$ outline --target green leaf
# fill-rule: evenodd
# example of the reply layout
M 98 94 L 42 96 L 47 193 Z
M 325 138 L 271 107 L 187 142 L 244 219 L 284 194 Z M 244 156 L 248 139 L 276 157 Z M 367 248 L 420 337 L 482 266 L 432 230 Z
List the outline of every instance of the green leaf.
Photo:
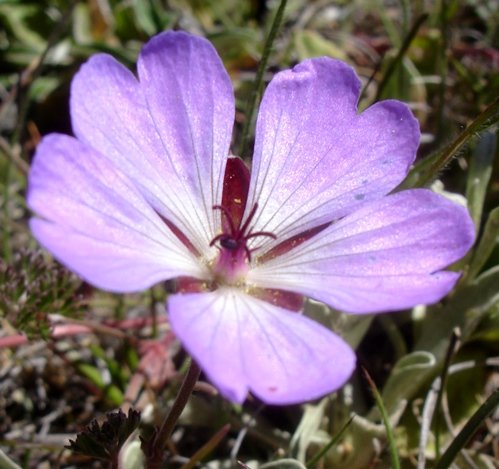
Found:
M 428 14 L 423 14 L 415 21 L 411 29 L 405 38 L 400 48 L 395 57 L 389 64 L 378 87 L 375 99 L 376 102 L 381 98 L 386 87 L 391 78 L 402 62 L 407 51 L 412 42 L 423 23 L 425 22 L 428 17 Z
M 314 467 L 327 453 L 332 447 L 338 443 L 352 422 L 356 415 L 352 415 L 350 418 L 335 436 L 315 455 L 309 460 L 306 463 L 307 468 L 310 469 Z
M 122 392 L 116 385 L 113 384 L 105 388 L 105 396 L 106 400 L 112 404 L 114 406 L 121 406 L 124 400 L 124 396 Z
M 329 41 L 316 31 L 299 29 L 295 31 L 293 39 L 293 44 L 296 50 L 299 60 L 303 60 L 312 57 L 326 56 L 344 60 L 348 59 L 344 50 L 336 46 L 333 42 Z
M 133 0 L 131 2 L 134 14 L 134 17 L 138 25 L 147 35 L 151 36 L 158 33 L 157 25 L 152 7 L 151 2 L 144 0 Z
M 126 371 L 121 364 L 113 358 L 109 356 L 103 348 L 96 344 L 92 344 L 90 347 L 91 352 L 93 356 L 99 358 L 104 361 L 113 380 L 113 382 L 118 382 L 121 386 L 125 387 L 127 382 L 127 375 Z
M 491 132 L 485 132 L 478 141 L 472 153 L 467 180 L 466 195 L 468 202 L 468 208 L 475 225 L 477 231 L 479 228 L 486 194 L 488 185 L 492 172 L 492 165 L 497 152 L 497 138 L 495 133 Z
M 489 258 L 497 244 L 499 244 L 499 207 L 495 207 L 490 213 L 486 223 L 480 240 L 478 246 L 475 250 L 471 261 L 467 275 L 467 279 L 472 280 L 477 276 Z
M 78 3 L 75 7 L 73 15 L 74 15 L 74 19 L 72 23 L 72 32 L 73 40 L 78 44 L 84 44 L 93 42 L 92 27 L 92 23 L 89 6 L 85 3 Z
M 389 10 L 385 8 L 385 6 L 382 0 L 380 0 L 373 2 L 366 2 L 366 6 L 370 5 L 372 10 L 379 16 L 388 37 L 391 43 L 398 47 L 399 47 L 402 41 L 401 33 L 398 28 L 395 19 L 393 15 L 389 14 Z
M 31 98 L 35 101 L 43 101 L 61 84 L 60 77 L 40 77 L 36 80 L 33 83 L 29 90 L 30 99 Z
M 101 374 L 100 370 L 94 366 L 86 363 L 79 363 L 76 367 L 81 374 L 87 378 L 96 386 L 100 389 L 104 389 L 106 385 Z
M 227 68 L 239 68 L 253 62 L 255 58 L 260 56 L 261 52 L 260 44 L 261 37 L 258 31 L 253 29 L 247 28 L 235 27 L 214 32 L 206 36 L 220 53 Z
M 445 307 L 428 315 L 423 325 L 421 337 L 415 345 L 415 349 L 430 351 L 435 357 L 438 364 L 442 364 L 447 350 L 448 336 L 454 327 L 460 327 L 462 342 L 466 341 L 474 331 L 486 312 L 499 300 L 499 265 L 482 274 L 467 285 L 458 290 L 448 301 Z
M 499 341 L 499 303 L 492 306 L 482 321 L 477 329 L 470 338 L 471 341 L 489 342 L 493 348 Z
M 471 438 L 482 424 L 486 417 L 496 409 L 499 404 L 499 389 L 492 393 L 489 397 L 480 407 L 468 421 L 444 453 L 436 465 L 434 469 L 448 469 L 458 454 L 466 445 Z
M 279 460 L 264 464 L 259 469 L 308 469 L 302 463 L 294 459 L 281 459 Z
M 437 362 L 433 354 L 427 351 L 417 351 L 405 356 L 398 361 L 392 371 L 383 389 L 382 398 L 385 403 L 388 414 L 391 415 L 396 411 L 397 406 L 401 399 L 410 399 L 417 393 L 418 389 L 415 383 L 422 384 L 434 374 L 437 368 Z
M 329 399 L 327 398 L 323 398 L 318 405 L 305 404 L 304 408 L 304 412 L 301 420 L 291 440 L 290 445 L 292 452 L 299 460 L 305 461 L 307 449 L 317 433 L 323 420 L 325 410 Z
M 18 465 L 13 461 L 0 449 L 0 468 L 3 469 L 21 469 L 21 466 Z
M 306 299 L 304 310 L 305 315 L 320 323 L 339 334 L 352 348 L 356 349 L 366 334 L 375 316 L 371 314 L 355 315 L 343 313 L 333 309 L 322 303 L 310 299 Z
M 0 4 L 0 19 L 6 30 L 13 34 L 18 41 L 22 44 L 29 47 L 34 53 L 41 53 L 45 46 L 45 41 L 43 36 L 33 28 L 31 22 L 35 17 L 43 16 L 43 9 L 34 4 L 18 5 Z
M 272 50 L 273 44 L 279 31 L 284 16 L 287 0 L 280 0 L 279 5 L 275 14 L 269 34 L 266 41 L 260 63 L 258 67 L 254 85 L 253 93 L 249 99 L 245 111 L 245 120 L 242 132 L 240 148 L 238 153 L 241 157 L 245 156 L 250 135 L 250 130 L 253 124 L 253 116 L 255 109 L 260 101 L 262 95 L 264 83 L 264 74 L 266 70 L 269 57 Z
M 374 440 L 386 440 L 386 430 L 385 426 L 381 424 L 373 423 L 373 420 L 379 418 L 379 412 L 377 415 L 366 418 L 356 415 L 340 444 L 330 449 L 324 458 L 324 467 L 338 469 L 364 469 L 370 466 L 378 454 L 376 447 L 373 443 Z M 391 425 L 395 426 L 398 421 L 405 406 L 402 403 L 397 416 L 395 413 L 391 421 Z M 351 451 L 352 447 L 356 450 Z M 323 442 L 327 443 L 328 439 Z

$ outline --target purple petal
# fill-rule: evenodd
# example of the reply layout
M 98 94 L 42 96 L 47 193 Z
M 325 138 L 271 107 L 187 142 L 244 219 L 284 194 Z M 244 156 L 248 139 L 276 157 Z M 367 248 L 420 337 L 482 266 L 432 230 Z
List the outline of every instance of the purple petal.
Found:
M 197 261 L 184 245 L 170 231 L 136 188 L 134 184 L 110 162 L 92 149 L 71 137 L 53 134 L 44 138 L 37 150 L 29 177 L 28 206 L 42 218 L 31 219 L 31 228 L 38 241 L 49 250 L 64 264 L 91 283 L 103 289 L 125 292 L 141 290 L 161 280 L 182 275 L 202 277 L 203 273 Z
M 219 217 L 214 218 L 212 206 L 220 201 L 225 163 L 228 154 L 234 117 L 234 99 L 230 80 L 214 48 L 204 39 L 177 32 L 167 32 L 157 36 L 145 45 L 138 61 L 139 82 L 132 73 L 108 55 L 100 54 L 93 57 L 83 66 L 73 80 L 71 91 L 71 110 L 74 132 L 79 139 L 97 150 L 127 174 L 157 211 L 173 223 L 188 237 L 198 250 L 202 251 L 213 237 L 219 222 Z
M 221 289 L 210 293 L 174 295 L 169 298 L 168 306 L 172 328 L 185 347 L 224 396 L 239 403 L 243 402 L 249 390 L 266 403 L 273 404 L 290 404 L 314 399 L 339 388 L 348 380 L 355 366 L 355 356 L 349 346 L 340 338 L 324 327 L 300 314 L 292 312 L 257 299 L 234 289 Z
M 259 216 L 254 230 L 271 231 L 279 237 L 277 241 L 267 241 L 267 246 L 273 245 L 298 233 L 344 216 L 360 205 L 385 195 L 402 181 L 414 159 L 419 140 L 419 126 L 406 105 L 396 101 L 382 101 L 358 115 L 356 105 L 359 94 L 360 83 L 353 70 L 342 62 L 326 58 L 304 61 L 292 69 L 277 74 L 268 86 L 261 104 L 257 125 L 251 184 L 247 212 L 256 201 L 259 205 Z
M 462 257 L 475 241 L 473 224 L 466 209 L 430 191 L 422 189 L 401 192 L 370 203 L 352 214 L 347 216 L 289 252 L 259 265 L 249 273 L 248 281 L 258 286 L 296 291 L 325 302 L 336 308 L 355 313 L 364 313 L 397 310 L 423 303 L 434 303 L 448 293 L 458 278 L 460 274 L 438 271 Z
M 175 159 L 174 164 L 179 180 L 184 181 L 188 191 L 201 200 L 203 212 L 207 215 L 209 230 L 206 240 L 210 242 L 220 223 L 219 214 L 213 211 L 213 206 L 221 201 L 225 166 L 229 151 L 235 114 L 234 96 L 230 79 L 217 53 L 211 43 L 204 39 L 179 32 L 167 32 L 156 36 L 144 46 L 138 61 L 138 73 L 151 116 L 155 126 L 159 130 L 164 151 L 170 158 Z

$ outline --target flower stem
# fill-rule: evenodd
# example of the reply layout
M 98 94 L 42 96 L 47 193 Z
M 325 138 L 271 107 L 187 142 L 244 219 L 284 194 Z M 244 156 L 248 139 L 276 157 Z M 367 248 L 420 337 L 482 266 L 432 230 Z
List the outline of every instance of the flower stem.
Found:
M 248 144 L 250 129 L 252 125 L 254 110 L 262 94 L 263 84 L 263 78 L 273 44 L 280 27 L 283 18 L 287 0 L 281 0 L 264 47 L 263 53 L 257 71 L 253 89 L 246 106 L 245 119 L 242 133 L 241 142 L 238 155 L 244 157 Z
M 395 58 L 391 62 L 388 66 L 386 71 L 379 85 L 374 102 L 376 102 L 380 100 L 382 96 L 383 92 L 391 77 L 396 70 L 397 66 L 402 62 L 404 56 L 416 35 L 423 23 L 425 22 L 429 15 L 425 13 L 420 16 L 415 22 L 411 29 L 405 38 Z
M 165 418 L 161 426 L 148 442 L 143 442 L 142 447 L 146 456 L 148 469 L 158 469 L 162 467 L 163 457 L 166 446 L 176 424 L 182 412 L 185 407 L 199 377 L 201 370 L 195 361 L 191 360 L 190 366 L 181 386 L 176 398 L 169 412 Z

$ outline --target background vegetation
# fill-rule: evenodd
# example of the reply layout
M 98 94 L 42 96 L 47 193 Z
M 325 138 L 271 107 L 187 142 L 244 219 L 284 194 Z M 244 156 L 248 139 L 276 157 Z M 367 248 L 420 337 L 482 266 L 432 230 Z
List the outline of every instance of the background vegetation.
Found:
M 479 235 L 475 248 L 455 268 L 464 271 L 457 290 L 440 305 L 376 317 L 351 317 L 309 301 L 306 313 L 340 332 L 358 350 L 359 370 L 340 392 L 304 406 L 270 407 L 250 399 L 242 406 L 234 406 L 220 398 L 208 384 L 202 383 L 186 409 L 169 446 L 168 467 L 335 468 L 437 467 L 499 468 L 499 413 L 497 409 L 499 374 L 499 165 L 497 138 L 499 74 L 498 0 L 316 0 L 289 0 L 264 78 L 305 58 L 324 55 L 343 59 L 354 66 L 365 85 L 360 105 L 363 109 L 378 99 L 395 98 L 408 102 L 421 124 L 423 138 L 417 163 L 403 187 L 428 186 L 468 205 Z M 237 100 L 237 131 L 233 147 L 237 149 L 258 66 L 279 2 L 251 0 L 0 0 L 0 361 L 0 467 L 105 467 L 116 464 L 118 451 L 128 435 L 132 435 L 123 449 L 127 467 L 140 467 L 139 432 L 145 435 L 160 421 L 177 392 L 187 359 L 172 335 L 163 310 L 169 285 L 160 285 L 140 295 L 110 295 L 83 283 L 40 251 L 27 229 L 28 212 L 24 197 L 31 156 L 42 135 L 53 131 L 71 133 L 67 94 L 72 76 L 91 54 L 105 50 L 132 68 L 141 46 L 150 36 L 167 29 L 182 29 L 207 37 L 216 46 L 234 82 Z M 71 450 L 64 446 L 83 431 Z M 121 407 L 125 414 L 105 414 Z

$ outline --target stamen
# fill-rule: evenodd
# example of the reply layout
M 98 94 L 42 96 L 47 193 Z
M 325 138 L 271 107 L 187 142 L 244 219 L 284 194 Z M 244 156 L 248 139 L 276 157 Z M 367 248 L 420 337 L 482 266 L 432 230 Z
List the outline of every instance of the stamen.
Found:
M 258 207 L 258 205 L 259 204 L 255 203 L 247 218 L 245 222 L 241 228 L 240 231 L 244 234 L 254 216 Z
M 223 232 L 214 237 L 210 242 L 210 246 L 215 245 L 218 241 L 220 244 L 220 248 L 235 252 L 241 249 L 245 252 L 248 262 L 251 262 L 251 253 L 260 248 L 258 247 L 251 249 L 247 245 L 249 240 L 261 236 L 269 237 L 273 239 L 277 239 L 276 235 L 272 233 L 264 231 L 253 232 L 254 227 L 250 225 L 258 209 L 258 204 L 255 203 L 243 224 L 238 227 L 228 208 L 223 205 L 214 205 L 212 209 L 221 211 L 223 217 L 225 217 L 226 224 L 222 223 Z
M 209 245 L 211 247 L 218 241 L 227 236 L 225 233 L 222 233 L 214 237 L 211 241 Z
M 275 240 L 277 237 L 276 235 L 270 232 L 267 232 L 261 231 L 259 232 L 255 232 L 248 235 L 244 238 L 248 239 L 259 236 L 265 236 L 270 237 Z

